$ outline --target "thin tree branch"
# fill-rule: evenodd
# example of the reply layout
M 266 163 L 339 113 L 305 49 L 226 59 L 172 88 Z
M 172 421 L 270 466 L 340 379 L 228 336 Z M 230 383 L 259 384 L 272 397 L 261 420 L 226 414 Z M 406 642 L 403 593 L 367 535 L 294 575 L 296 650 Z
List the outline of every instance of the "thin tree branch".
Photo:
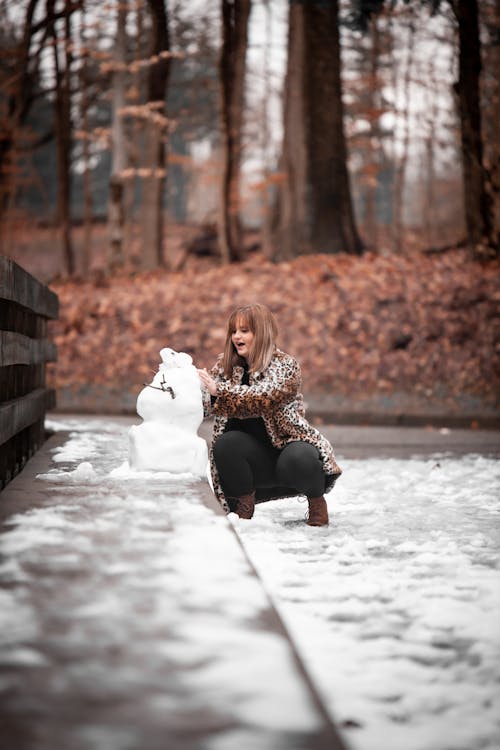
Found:
M 31 152 L 35 150 L 44 146 L 54 140 L 54 131 L 52 130 L 39 137 L 36 141 L 30 141 L 29 144 L 23 145 L 22 144 L 18 145 L 17 150 L 22 153 Z
M 46 17 L 41 20 L 30 28 L 30 35 L 33 36 L 43 29 L 49 27 L 57 21 L 65 18 L 75 12 L 82 9 L 83 5 L 82 0 L 78 0 L 74 3 L 66 4 L 66 5 L 63 11 L 55 12 L 51 10 Z M 36 2 L 38 0 L 32 0 L 32 2 Z

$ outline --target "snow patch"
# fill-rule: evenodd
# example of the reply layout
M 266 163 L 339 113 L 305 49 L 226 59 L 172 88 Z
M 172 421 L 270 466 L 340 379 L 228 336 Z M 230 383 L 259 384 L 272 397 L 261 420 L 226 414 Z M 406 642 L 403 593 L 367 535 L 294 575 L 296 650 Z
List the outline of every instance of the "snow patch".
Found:
M 500 550 L 500 464 L 492 459 L 472 455 L 459 458 L 441 457 L 436 470 L 436 458 L 343 460 L 344 474 L 327 498 L 331 519 L 330 527 L 318 533 L 300 522 L 301 508 L 290 500 L 258 505 L 252 523 L 235 523 L 236 530 L 287 625 L 333 717 L 343 728 L 346 741 L 355 750 L 380 750 L 382 736 L 384 750 L 468 750 L 472 747 L 493 750 L 500 745 L 500 715 L 497 686 L 500 679 Z
M 73 470 L 68 471 L 53 469 L 46 473 L 36 475 L 36 479 L 56 483 L 81 484 L 83 483 L 94 484 L 101 480 L 96 473 L 92 464 L 87 461 L 83 461 Z

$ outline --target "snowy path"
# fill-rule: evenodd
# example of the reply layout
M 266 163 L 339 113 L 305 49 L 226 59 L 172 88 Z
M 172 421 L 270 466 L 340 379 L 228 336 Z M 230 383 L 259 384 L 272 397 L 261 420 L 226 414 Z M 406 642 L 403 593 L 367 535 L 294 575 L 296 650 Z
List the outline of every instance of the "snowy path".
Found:
M 324 700 L 339 723 L 345 739 L 354 750 L 499 750 L 500 742 L 500 462 L 472 454 L 457 458 L 444 455 L 429 458 L 349 460 L 339 457 L 344 473 L 328 500 L 333 522 L 330 528 L 311 531 L 299 520 L 307 508 L 294 499 L 258 506 L 252 522 L 237 520 L 235 525 L 252 560 L 285 621 Z
M 2 739 L 19 750 L 174 750 L 303 750 L 340 748 L 328 718 L 301 669 L 288 639 L 224 515 L 217 515 L 200 500 L 203 485 L 187 478 L 133 476 L 115 470 L 126 456 L 126 427 L 113 421 L 83 420 L 52 425 L 72 430 L 69 440 L 53 451 L 54 468 L 29 484 L 29 508 L 22 474 L 2 492 L 2 515 L 7 518 L 0 540 L 0 719 Z
M 266 604 L 227 529 L 227 521 L 199 503 L 187 486 L 148 479 L 148 497 L 141 493 L 141 479 L 114 472 L 126 455 L 126 421 L 65 423 L 61 418 L 55 427 L 75 429 L 71 440 L 55 454 L 56 470 L 37 484 L 51 487 L 52 499 L 42 497 L 36 509 L 18 514 L 3 536 L 0 601 L 0 700 L 7 695 L 12 716 L 19 709 L 40 750 L 59 747 L 69 750 L 164 750 L 167 727 L 170 746 L 178 750 L 192 745 L 208 750 L 273 750 L 312 746 L 293 742 L 317 730 L 318 717 L 308 697 L 292 678 L 293 666 L 282 640 L 263 621 Z M 500 746 L 500 518 L 500 465 L 494 458 L 477 455 L 352 460 L 339 456 L 344 472 L 329 500 L 333 523 L 328 529 L 311 529 L 302 522 L 307 506 L 293 499 L 258 506 L 252 522 L 236 521 L 235 528 L 282 616 L 322 697 L 352 750 L 497 750 Z M 261 696 L 262 674 L 283 711 L 270 713 Z M 251 664 L 250 691 L 238 686 L 238 678 Z M 63 712 L 66 724 L 56 726 L 49 716 L 55 706 Z M 94 721 L 81 721 L 82 706 L 93 709 Z M 276 684 L 277 663 L 290 680 Z M 194 716 L 198 717 L 189 741 L 185 740 Z M 201 616 L 206 624 L 202 631 L 192 623 Z

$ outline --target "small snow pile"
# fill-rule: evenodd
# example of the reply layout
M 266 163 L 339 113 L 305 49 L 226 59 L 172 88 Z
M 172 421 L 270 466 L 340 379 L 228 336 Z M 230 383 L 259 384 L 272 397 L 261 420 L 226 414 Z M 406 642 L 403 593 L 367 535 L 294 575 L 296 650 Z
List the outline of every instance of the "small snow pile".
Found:
M 137 398 L 137 412 L 144 422 L 137 426 L 131 426 L 129 434 L 129 463 L 132 470 L 170 472 L 174 474 L 190 473 L 200 477 L 205 477 L 208 457 L 206 442 L 197 433 L 203 418 L 203 411 L 200 381 L 191 357 L 185 353 L 178 353 L 169 348 L 163 348 L 160 353 L 162 361 L 152 382 L 143 389 Z
M 51 470 L 47 473 L 37 475 L 36 478 L 52 482 L 61 483 L 67 482 L 71 484 L 79 484 L 83 483 L 94 484 L 100 481 L 90 461 L 84 461 L 77 466 L 73 471 L 62 471 L 57 469 Z

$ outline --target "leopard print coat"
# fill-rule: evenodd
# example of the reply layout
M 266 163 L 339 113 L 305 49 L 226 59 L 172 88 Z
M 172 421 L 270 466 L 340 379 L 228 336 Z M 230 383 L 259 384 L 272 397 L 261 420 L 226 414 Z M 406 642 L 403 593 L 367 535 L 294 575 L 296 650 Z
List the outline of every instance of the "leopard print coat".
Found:
M 292 357 L 277 348 L 269 365 L 263 372 L 250 373 L 249 385 L 241 385 L 244 369 L 240 366 L 233 367 L 232 377 L 228 380 L 224 374 L 220 356 L 210 373 L 217 385 L 217 397 L 213 404 L 207 389 L 202 389 L 205 416 L 215 415 L 212 442 L 210 449 L 210 467 L 215 495 L 225 511 L 230 511 L 222 490 L 213 455 L 213 446 L 216 440 L 225 430 L 229 417 L 241 418 L 262 417 L 271 442 L 274 447 L 281 449 L 290 442 L 300 440 L 310 443 L 318 449 L 322 460 L 326 477 L 326 491 L 330 490 L 338 477 L 342 472 L 336 461 L 332 447 L 326 438 L 306 420 L 303 399 L 300 389 L 302 380 L 299 363 Z M 278 495 L 268 488 L 257 492 L 257 503 L 283 496 L 282 492 Z

